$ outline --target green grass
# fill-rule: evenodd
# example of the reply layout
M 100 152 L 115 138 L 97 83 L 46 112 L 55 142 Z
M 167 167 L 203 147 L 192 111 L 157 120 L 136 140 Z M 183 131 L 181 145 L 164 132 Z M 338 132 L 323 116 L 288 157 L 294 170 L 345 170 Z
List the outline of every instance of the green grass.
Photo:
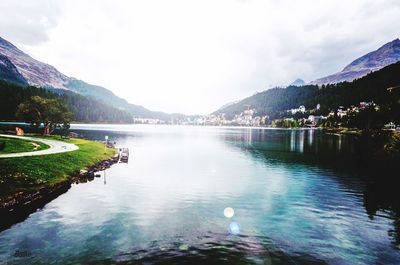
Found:
M 115 150 L 107 148 L 105 152 L 103 143 L 80 139 L 63 139 L 58 136 L 45 137 L 78 145 L 80 150 L 64 153 L 32 157 L 8 158 L 0 158 L 0 199 L 11 195 L 20 192 L 35 190 L 42 187 L 52 185 L 62 181 L 66 180 L 68 176 L 80 170 L 91 166 L 96 163 L 109 158 L 115 154 Z
M 47 149 L 50 147 L 46 144 L 34 141 L 25 140 L 21 139 L 17 139 L 4 137 L 0 137 L 0 154 L 16 153 L 23 152 L 37 151 Z

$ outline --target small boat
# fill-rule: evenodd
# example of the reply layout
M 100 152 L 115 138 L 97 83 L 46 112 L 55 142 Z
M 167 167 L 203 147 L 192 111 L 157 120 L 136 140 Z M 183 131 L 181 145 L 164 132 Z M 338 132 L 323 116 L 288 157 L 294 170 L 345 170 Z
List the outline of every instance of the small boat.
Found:
M 128 162 L 129 158 L 129 149 L 127 148 L 122 148 L 120 154 L 120 161 L 123 162 Z

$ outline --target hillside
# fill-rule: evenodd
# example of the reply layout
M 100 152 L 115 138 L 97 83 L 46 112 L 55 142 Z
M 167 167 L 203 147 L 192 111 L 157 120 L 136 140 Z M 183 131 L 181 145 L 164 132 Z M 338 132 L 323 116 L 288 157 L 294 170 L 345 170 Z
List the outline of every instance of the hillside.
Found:
M 4 39 L 0 37 L 0 54 L 8 58 L 29 85 L 33 85 L 39 87 L 61 89 L 67 89 L 65 86 L 68 80 L 67 76 L 59 72 L 57 69 L 50 65 L 46 64 L 34 59 L 30 56 L 19 49 L 11 43 Z
M 365 75 L 369 73 L 383 68 L 384 67 L 397 62 L 400 61 L 400 39 L 396 39 L 388 43 L 387 43 L 378 49 L 363 56 L 355 60 L 348 65 L 341 71 L 337 73 L 316 80 L 310 83 L 313 84 L 330 84 L 337 83 L 345 81 L 352 81 Z
M 62 93 L 54 93 L 55 90 L 44 89 L 31 86 L 22 87 L 18 85 L 0 81 L 0 89 L 1 93 L 0 102 L 0 120 L 5 121 L 14 121 L 18 120 L 15 115 L 18 105 L 22 102 L 27 100 L 32 96 L 37 95 L 46 98 L 57 98 L 65 103 L 74 116 L 74 121 L 79 122 L 91 122 L 124 123 L 133 123 L 132 115 L 126 112 L 75 93 L 69 91 L 65 91 Z
M 69 77 L 58 71 L 55 67 L 41 62 L 33 58 L 19 49 L 11 43 L 0 37 L 0 80 L 2 80 L 22 85 L 28 85 L 58 90 L 61 92 L 69 91 L 77 93 L 105 104 L 128 112 L 135 117 L 148 118 L 157 118 L 167 120 L 174 116 L 166 113 L 152 111 L 141 106 L 129 103 L 126 100 L 119 97 L 109 90 L 103 87 L 89 84 L 85 82 L 72 77 Z
M 315 108 L 316 104 L 321 104 L 321 112 L 326 112 L 342 105 L 345 106 L 356 105 L 362 101 L 373 101 L 379 104 L 383 104 L 392 99 L 386 88 L 400 86 L 400 62 L 388 66 L 352 82 L 344 82 L 337 84 L 319 86 L 315 85 L 308 85 L 299 87 L 295 86 L 290 86 L 286 88 L 275 88 L 264 91 L 244 99 L 239 102 L 220 109 L 213 114 L 225 113 L 227 117 L 231 117 L 244 111 L 249 106 L 257 110 L 257 115 L 269 115 L 271 119 L 283 117 L 287 109 L 298 108 L 302 104 L 308 109 Z
M 112 92 L 103 87 L 89 84 L 83 81 L 71 77 L 66 85 L 66 87 L 70 90 L 80 94 L 87 97 L 98 100 L 111 106 L 115 106 L 130 113 L 135 117 L 155 118 L 159 118 L 160 116 L 157 112 L 153 112 L 141 106 L 128 103 L 126 100 L 121 98 L 117 96 Z
M 27 85 L 27 83 L 23 76 L 19 73 L 17 69 L 11 62 L 7 57 L 0 54 L 0 78 L 5 81 L 16 84 Z

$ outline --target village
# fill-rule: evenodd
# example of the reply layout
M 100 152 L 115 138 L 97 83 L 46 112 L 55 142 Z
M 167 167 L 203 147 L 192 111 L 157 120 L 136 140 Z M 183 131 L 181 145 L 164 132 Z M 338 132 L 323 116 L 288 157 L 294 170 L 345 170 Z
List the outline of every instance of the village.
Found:
M 352 105 L 349 107 L 339 106 L 336 110 L 332 110 L 325 115 L 322 116 L 321 105 L 317 104 L 315 108 L 307 109 L 303 104 L 296 108 L 286 110 L 281 119 L 277 119 L 271 120 L 269 115 L 258 115 L 257 110 L 249 105 L 246 105 L 247 109 L 229 119 L 225 113 L 204 115 L 205 116 L 193 116 L 189 117 L 172 119 L 166 122 L 166 121 L 158 119 L 148 119 L 138 118 L 134 119 L 134 122 L 140 124 L 158 124 L 181 125 L 192 125 L 215 126 L 239 126 L 262 127 L 303 127 L 308 128 L 323 127 L 327 120 L 336 120 L 338 125 L 342 124 L 339 122 L 351 114 L 355 114 L 367 108 L 373 108 L 379 111 L 379 106 L 372 101 L 370 102 L 361 102 L 357 105 Z M 385 125 L 385 129 L 388 129 L 400 131 L 400 126 L 391 122 Z

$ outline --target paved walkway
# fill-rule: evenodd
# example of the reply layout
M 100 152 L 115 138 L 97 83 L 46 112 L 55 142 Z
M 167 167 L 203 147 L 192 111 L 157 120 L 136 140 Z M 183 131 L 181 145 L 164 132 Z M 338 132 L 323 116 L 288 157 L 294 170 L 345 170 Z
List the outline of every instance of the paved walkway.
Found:
M 44 143 L 50 146 L 50 148 L 44 150 L 28 152 L 15 153 L 5 154 L 0 154 L 0 158 L 25 157 L 23 156 L 37 156 L 44 155 L 61 153 L 73 151 L 79 149 L 79 147 L 73 144 L 66 143 L 61 141 L 46 139 L 31 137 L 22 136 L 8 135 L 0 134 L 1 137 L 15 138 L 20 139 L 39 142 Z

